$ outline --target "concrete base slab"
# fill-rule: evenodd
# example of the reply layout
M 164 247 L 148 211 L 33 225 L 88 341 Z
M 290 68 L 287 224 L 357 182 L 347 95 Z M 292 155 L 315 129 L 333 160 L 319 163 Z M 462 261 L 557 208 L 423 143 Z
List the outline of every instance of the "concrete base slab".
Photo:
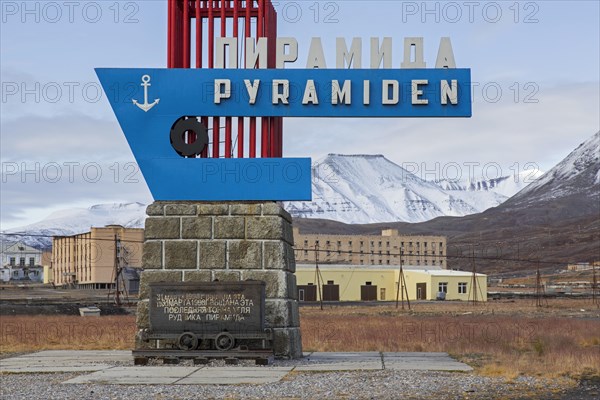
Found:
M 325 372 L 338 371 L 349 371 L 372 370 L 382 370 L 384 369 L 381 361 L 377 362 L 361 361 L 363 362 L 349 362 L 327 363 L 317 363 L 306 365 L 297 366 L 294 371 L 303 372 L 314 372 L 321 371 Z
M 99 384 L 147 384 L 173 384 L 195 372 L 200 368 L 196 367 L 162 366 L 136 367 L 116 367 L 95 372 L 88 375 L 83 375 L 64 382 L 66 384 L 86 384 L 90 383 Z
M 17 357 L 4 359 L 0 361 L 0 372 L 13 373 L 33 373 L 56 372 L 92 372 L 114 367 L 114 363 L 123 362 L 131 362 L 131 351 L 73 351 L 51 350 L 28 354 Z
M 221 385 L 254 384 L 264 384 L 278 382 L 294 368 L 292 367 L 238 367 L 232 368 L 224 367 L 203 368 L 176 382 L 178 384 L 204 384 Z
M 203 365 L 185 366 L 134 366 L 131 351 L 44 351 L 0 360 L 0 372 L 13 373 L 80 372 L 83 374 L 64 383 L 69 384 L 116 384 L 139 385 L 164 384 L 197 385 L 263 384 L 278 382 L 291 371 L 300 372 L 318 372 L 374 370 L 418 370 L 441 371 L 472 371 L 471 367 L 452 358 L 446 353 L 384 352 L 305 353 L 305 359 L 294 361 L 286 361 L 284 366 L 207 366 Z

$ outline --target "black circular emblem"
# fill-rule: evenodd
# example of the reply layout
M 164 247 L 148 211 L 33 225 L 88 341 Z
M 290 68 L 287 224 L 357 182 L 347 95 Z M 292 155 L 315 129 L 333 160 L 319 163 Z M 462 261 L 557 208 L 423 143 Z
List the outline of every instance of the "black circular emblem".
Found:
M 170 132 L 170 137 L 171 145 L 180 156 L 193 156 L 201 154 L 208 144 L 209 139 L 206 127 L 195 117 L 184 116 L 178 119 L 173 125 Z M 186 131 L 188 134 L 188 138 L 190 137 L 189 133 L 195 133 L 195 140 L 190 143 L 186 143 L 185 138 Z

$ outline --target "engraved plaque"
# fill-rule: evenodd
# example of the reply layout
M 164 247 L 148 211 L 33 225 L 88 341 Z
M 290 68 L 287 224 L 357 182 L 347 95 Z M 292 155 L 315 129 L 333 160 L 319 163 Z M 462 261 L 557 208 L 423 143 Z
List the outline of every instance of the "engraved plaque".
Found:
M 221 282 L 199 283 L 194 282 L 172 283 L 150 283 L 150 304 L 149 308 L 150 326 L 150 331 L 154 333 L 170 333 L 191 332 L 198 333 L 239 332 L 264 331 L 265 283 L 261 281 L 243 281 L 239 282 Z

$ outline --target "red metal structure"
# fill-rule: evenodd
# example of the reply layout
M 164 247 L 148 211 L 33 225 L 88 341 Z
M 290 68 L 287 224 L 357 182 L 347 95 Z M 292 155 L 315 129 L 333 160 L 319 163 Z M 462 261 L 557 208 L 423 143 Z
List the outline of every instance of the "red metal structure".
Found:
M 275 68 L 275 51 L 277 32 L 277 14 L 270 0 L 247 1 L 237 0 L 210 0 L 206 1 L 196 0 L 168 0 L 168 68 L 192 68 L 193 59 L 195 68 L 215 68 L 215 37 L 233 37 L 238 38 L 238 53 L 240 60 L 245 60 L 246 48 L 246 38 L 255 38 L 264 37 L 268 38 L 268 53 L 267 68 Z M 283 122 L 281 117 L 263 117 L 257 118 L 201 116 L 201 120 L 209 131 L 210 143 L 201 156 L 205 158 L 215 158 L 222 157 L 229 158 L 282 157 L 282 134 Z M 192 132 L 187 139 L 188 143 L 195 140 Z M 243 67 L 246 62 L 238 62 Z M 261 133 L 257 141 L 257 132 Z

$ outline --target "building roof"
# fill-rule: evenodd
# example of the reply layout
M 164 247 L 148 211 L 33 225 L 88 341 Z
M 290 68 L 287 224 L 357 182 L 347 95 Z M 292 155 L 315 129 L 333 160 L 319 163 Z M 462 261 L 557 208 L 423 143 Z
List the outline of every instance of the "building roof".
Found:
M 470 277 L 474 273 L 467 271 L 460 271 L 443 269 L 438 266 L 414 266 L 408 265 L 403 267 L 403 271 L 419 272 L 426 273 L 433 276 L 441 276 Z M 353 270 L 376 271 L 387 270 L 398 271 L 400 266 L 365 265 L 346 264 L 323 264 L 318 266 L 322 270 Z M 296 269 L 299 270 L 311 270 L 315 269 L 315 264 L 297 264 Z M 486 276 L 485 274 L 477 273 L 477 276 Z

